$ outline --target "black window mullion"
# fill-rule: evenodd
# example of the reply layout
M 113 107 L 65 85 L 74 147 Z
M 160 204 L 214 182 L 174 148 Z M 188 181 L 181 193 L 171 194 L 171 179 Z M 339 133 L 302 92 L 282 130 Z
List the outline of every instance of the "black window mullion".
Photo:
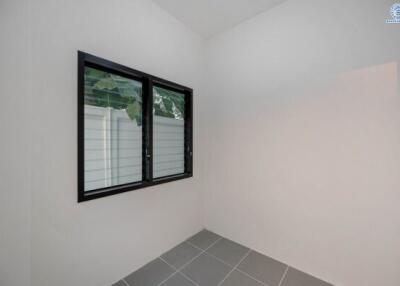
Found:
M 153 107 L 153 84 L 151 78 L 147 77 L 145 80 L 145 85 L 146 87 L 144 91 L 144 96 L 145 102 L 143 106 L 144 110 L 144 116 L 145 120 L 143 126 L 145 130 L 144 150 L 145 154 L 145 163 L 144 161 L 145 169 L 145 181 L 149 182 L 153 182 L 153 111 L 152 113 Z
M 185 167 L 185 173 L 190 174 L 192 174 L 193 162 L 193 147 L 192 142 L 193 134 L 193 130 L 192 126 L 193 122 L 193 108 L 192 95 L 192 91 L 187 91 L 185 95 L 185 132 L 185 137 L 184 141 L 185 147 L 185 163 L 184 161 Z
M 142 180 L 145 182 L 148 181 L 148 170 L 147 157 L 148 135 L 148 118 L 147 114 L 148 96 L 149 83 L 147 78 L 143 78 L 142 100 L 142 172 L 143 176 Z

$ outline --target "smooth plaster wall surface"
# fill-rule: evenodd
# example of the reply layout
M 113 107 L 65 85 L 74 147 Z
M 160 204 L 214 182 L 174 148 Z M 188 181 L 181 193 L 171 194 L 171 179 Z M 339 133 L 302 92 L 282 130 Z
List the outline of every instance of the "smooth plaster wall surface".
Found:
M 203 157 L 201 120 L 197 116 L 201 106 L 201 85 L 203 58 L 203 40 L 153 3 L 145 0 L 120 0 L 116 1 L 96 0 L 73 1 L 61 0 L 39 0 L 32 2 L 31 40 L 32 50 L 32 88 L 29 93 L 31 103 L 29 117 L 32 135 L 31 149 L 32 237 L 32 286 L 55 285 L 61 286 L 66 285 L 110 285 L 201 229 L 203 225 L 202 205 L 201 201 L 202 161 L 195 159 Z M 192 87 L 195 91 L 195 153 L 194 178 L 179 181 L 77 204 L 77 50 L 81 50 L 178 83 Z
M 1 136 L 0 143 L 0 285 L 15 286 L 29 285 L 30 279 L 30 193 L 29 184 L 30 180 L 29 153 L 30 132 L 29 127 L 29 99 L 27 91 L 29 83 L 28 79 L 29 45 L 29 32 L 28 28 L 29 13 L 28 2 L 24 0 L 2 0 L 0 4 L 0 84 L 1 88 L 0 95 L 1 100 L 0 109 L 0 132 Z
M 206 226 L 210 229 L 330 282 L 344 286 L 395 286 L 400 285 L 399 265 L 400 261 L 400 208 L 400 96 L 399 92 L 400 26 L 385 24 L 392 1 L 364 1 L 290 0 L 212 39 L 207 43 L 206 64 L 207 141 L 205 163 L 205 186 Z
M 109 285 L 200 229 L 204 225 L 213 230 L 338 285 L 400 285 L 397 267 L 400 263 L 399 232 L 400 147 L 399 56 L 400 26 L 384 24 L 392 1 L 343 1 L 291 0 L 232 29 L 205 42 L 151 2 L 143 0 L 93 1 L 37 0 L 0 1 L 1 62 L 2 96 L 1 184 L 0 285 Z M 83 203 L 76 204 L 76 53 L 78 49 L 193 87 L 195 91 L 195 178 Z

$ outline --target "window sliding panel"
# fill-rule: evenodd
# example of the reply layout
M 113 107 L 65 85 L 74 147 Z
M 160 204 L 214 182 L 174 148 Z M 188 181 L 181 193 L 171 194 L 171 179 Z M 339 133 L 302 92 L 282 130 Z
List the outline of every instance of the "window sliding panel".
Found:
M 143 176 L 142 171 L 143 154 L 142 143 L 142 83 L 138 81 L 107 71 L 85 65 L 84 74 L 84 187 L 85 192 L 130 183 L 142 181 Z
M 153 178 L 157 178 L 181 174 L 185 173 L 185 94 L 177 92 L 154 85 L 153 90 Z

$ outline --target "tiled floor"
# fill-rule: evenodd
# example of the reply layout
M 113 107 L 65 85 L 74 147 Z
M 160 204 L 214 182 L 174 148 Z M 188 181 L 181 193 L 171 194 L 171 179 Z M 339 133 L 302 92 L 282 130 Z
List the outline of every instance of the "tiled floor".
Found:
M 327 286 L 332 285 L 293 268 L 287 265 L 220 236 L 207 230 L 203 230 L 166 253 L 114 284 L 114 286 Z

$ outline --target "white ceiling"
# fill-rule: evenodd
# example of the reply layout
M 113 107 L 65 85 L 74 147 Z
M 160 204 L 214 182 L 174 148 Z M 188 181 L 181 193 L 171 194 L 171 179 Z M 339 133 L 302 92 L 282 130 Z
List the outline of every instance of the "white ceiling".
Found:
M 206 38 L 210 37 L 234 26 L 281 3 L 286 0 L 153 0 L 154 2 L 174 16 L 193 30 Z

